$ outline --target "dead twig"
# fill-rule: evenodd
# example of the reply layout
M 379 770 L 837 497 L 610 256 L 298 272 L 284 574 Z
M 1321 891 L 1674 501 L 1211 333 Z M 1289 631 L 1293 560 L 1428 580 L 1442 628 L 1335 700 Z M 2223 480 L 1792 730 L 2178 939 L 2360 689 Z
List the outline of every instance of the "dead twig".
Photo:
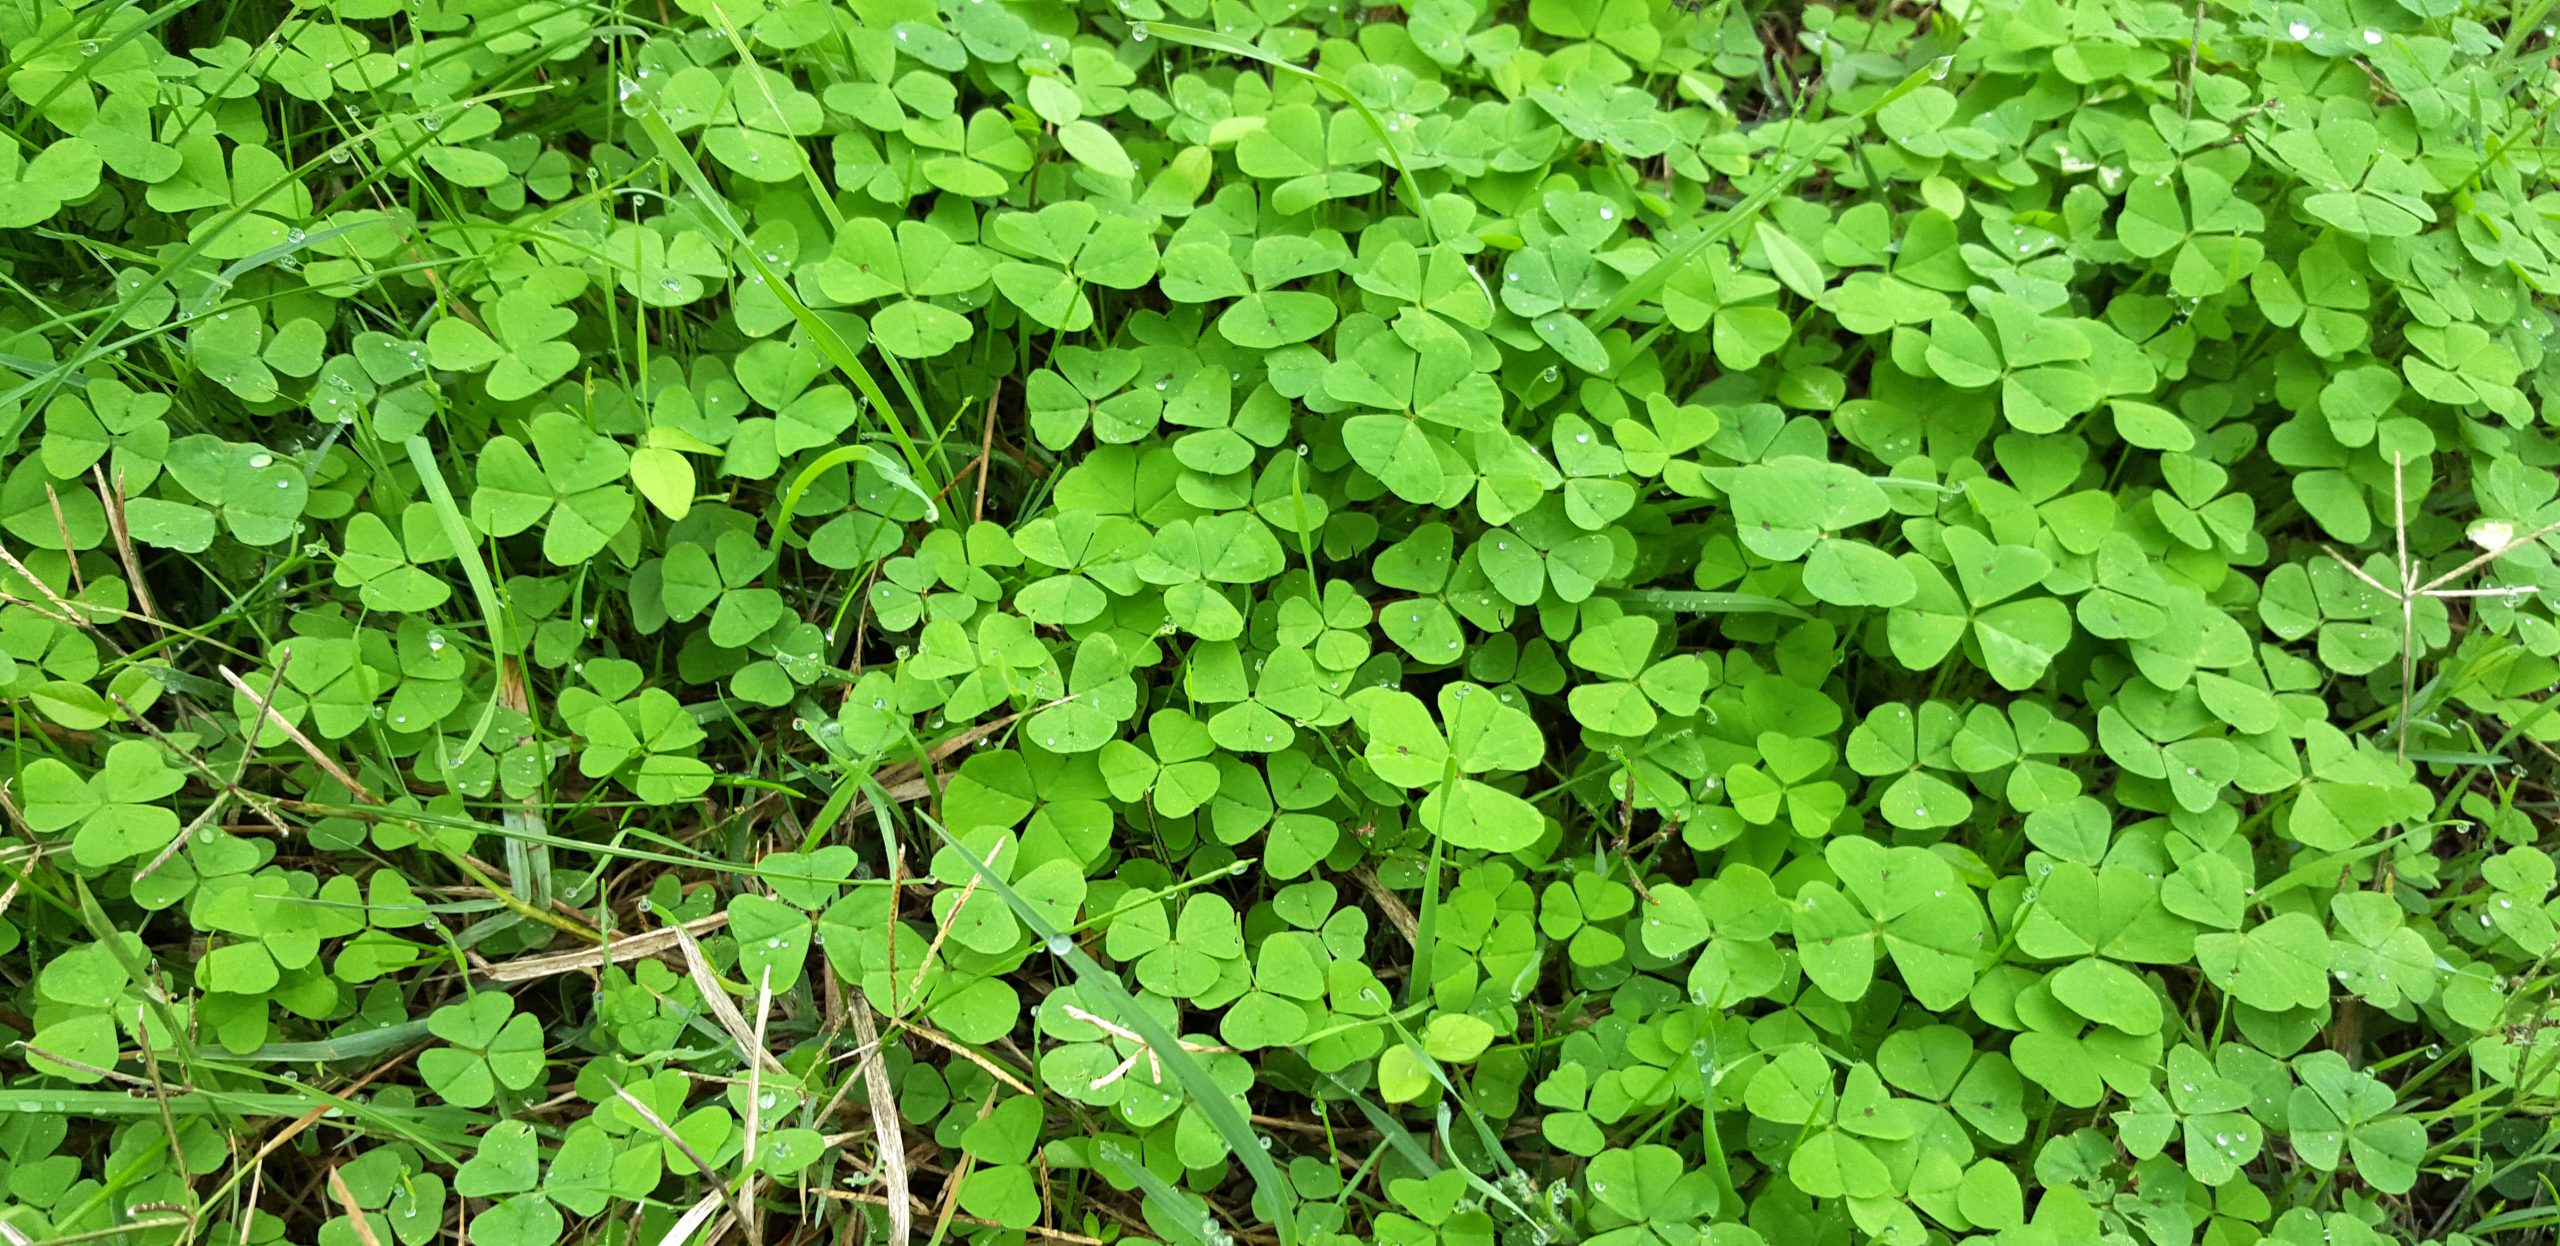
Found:
M 333 1166 L 328 1169 L 326 1181 L 330 1193 L 350 1223 L 352 1229 L 362 1246 L 382 1246 L 380 1239 L 374 1231 L 362 1208 L 341 1176 L 339 1166 Z
M 726 925 L 728 913 L 716 912 L 682 924 L 636 934 L 602 946 L 546 955 L 519 958 L 493 964 L 484 976 L 493 983 L 511 985 L 566 973 L 597 969 L 608 964 L 622 964 L 676 949 L 680 931 L 687 935 L 704 936 Z
M 991 390 L 985 409 L 981 451 L 977 462 L 978 476 L 972 522 L 983 522 L 993 450 L 995 412 L 1002 390 L 1002 382 L 1000 377 Z
M 645 1103 L 632 1094 L 627 1088 L 617 1085 L 613 1089 L 623 1103 L 639 1116 L 644 1123 L 682 1154 L 707 1181 L 713 1180 L 713 1170 L 704 1158 Z M 721 1196 L 717 1190 L 705 1197 L 716 1205 Z
M 2408 546 L 2408 500 L 2405 479 L 2405 458 L 2393 455 L 2393 486 L 2394 584 L 2386 584 L 2331 546 L 2322 547 L 2339 566 L 2398 606 L 2401 634 L 2399 710 L 2394 735 L 2398 759 L 2406 761 L 2415 687 L 2415 604 L 2422 598 L 2448 599 L 2502 596 L 2515 597 L 2532 590 L 2507 588 L 2459 589 L 2444 587 L 2449 583 L 2560 530 L 2560 522 L 2551 523 L 2519 536 L 2506 521 L 2486 521 L 2474 525 L 2473 538 L 2485 551 L 2449 571 L 2422 582 Z
M 879 1035 L 868 1000 L 856 990 L 847 1010 L 856 1039 L 869 1051 L 860 1070 L 868 1088 L 869 1107 L 881 1179 L 889 1194 L 880 1201 L 887 1208 L 889 1223 L 887 1246 L 909 1246 L 913 1230 L 909 1175 L 903 1133 Z
M 1419 939 L 1418 922 L 1404 902 L 1378 878 L 1374 871 L 1364 866 L 1353 872 L 1353 878 L 1378 906 L 1389 923 L 1402 935 L 1409 945 L 1418 947 Z
M 321 750 L 311 739 L 273 707 L 271 701 L 263 700 L 227 665 L 217 665 L 218 674 L 238 692 L 253 699 L 266 721 L 279 728 L 317 764 L 363 803 L 377 805 L 384 803 L 337 762 Z M 275 662 L 279 681 L 290 654 L 289 650 Z
M 751 1060 L 775 1073 L 788 1076 L 788 1070 L 770 1053 L 762 1049 L 744 1018 L 728 995 L 691 932 L 680 926 L 665 928 L 673 934 L 684 955 L 692 981 L 715 1019 Z
M 148 590 L 130 534 L 120 470 L 112 491 L 102 465 L 93 463 L 91 467 L 94 484 L 104 506 L 111 537 L 124 567 L 135 602 L 144 616 L 156 622 L 159 616 Z

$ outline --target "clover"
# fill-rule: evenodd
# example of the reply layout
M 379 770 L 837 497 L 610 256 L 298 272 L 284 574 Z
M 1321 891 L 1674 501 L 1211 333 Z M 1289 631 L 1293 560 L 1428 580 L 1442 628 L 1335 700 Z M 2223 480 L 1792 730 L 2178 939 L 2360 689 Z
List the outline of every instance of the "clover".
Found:
M 471 504 L 472 524 L 491 536 L 511 536 L 544 521 L 544 556 L 557 565 L 574 565 L 600 553 L 629 519 L 633 505 L 632 493 L 622 483 L 629 464 L 628 452 L 611 440 L 591 432 L 566 413 L 549 410 L 533 418 L 528 427 L 532 451 L 513 436 L 501 434 L 484 447 Z
M 124 741 L 108 749 L 101 769 L 86 778 L 52 757 L 36 760 L 23 774 L 25 810 L 29 825 L 43 835 L 70 831 L 72 856 L 85 868 L 95 869 L 157 852 L 176 838 L 182 828 L 177 814 L 160 803 L 186 785 L 186 774 L 167 765 L 158 747 L 141 741 Z
M 462 1002 L 443 1007 L 428 1015 L 428 1030 L 448 1045 L 420 1053 L 420 1070 L 440 1098 L 459 1107 L 475 1108 L 489 1105 L 500 1088 L 523 1092 L 538 1081 L 544 1067 L 542 1026 L 531 1014 L 514 1012 L 509 998 L 504 993 L 483 991 Z
M 1891 1193 L 1893 1177 L 1878 1149 L 1910 1137 L 1913 1130 L 1907 1102 L 1894 1099 L 1872 1066 L 1850 1065 L 1845 1080 L 1837 1079 L 1820 1053 L 1810 1046 L 1792 1045 L 1778 1051 L 1752 1075 L 1744 1094 L 1751 1115 L 1779 1124 L 1802 1127 L 1806 1137 L 1788 1154 L 1788 1173 L 1799 1187 L 1820 1197 L 1875 1198 Z
M 2051 559 L 2030 546 L 1997 545 L 1969 527 L 1947 527 L 1942 535 L 1962 593 L 1932 564 L 1915 554 L 1903 555 L 1902 566 L 1918 587 L 1908 604 L 1895 608 L 1887 624 L 1896 659 L 1915 669 L 1932 669 L 1960 644 L 1969 641 L 1979 663 L 2002 687 L 2020 691 L 2034 684 L 2075 635 L 2070 609 L 2051 596 L 2019 596 L 2037 585 L 2052 568 Z
M 1047 206 L 1035 213 L 1003 213 L 993 218 L 990 228 L 1000 248 L 1023 259 L 997 262 L 990 273 L 999 292 L 1033 318 L 1051 329 L 1078 331 L 1092 326 L 1091 300 L 1082 291 L 1086 284 L 1121 290 L 1141 288 L 1157 275 L 1158 257 L 1155 241 L 1134 219 L 1103 215 L 1090 203 L 1071 201 Z
M 65 204 L 88 197 L 98 186 L 103 153 L 87 139 L 74 136 L 61 138 L 28 158 L 14 145 L 0 161 L 0 201 L 8 205 L 0 210 L 0 227 L 15 229 L 36 226 L 56 214 Z
M 1367 687 L 1346 698 L 1368 743 L 1364 757 L 1380 779 L 1401 788 L 1422 790 L 1421 824 L 1456 847 L 1510 853 L 1531 846 L 1545 831 L 1545 821 L 1526 800 L 1473 776 L 1535 767 L 1544 750 L 1534 721 L 1481 685 L 1456 680 L 1439 691 L 1437 720 L 1422 700 L 1396 689 Z
M 707 734 L 674 696 L 661 688 L 646 688 L 627 700 L 585 699 L 575 720 L 585 743 L 579 754 L 579 770 L 589 778 L 615 777 L 644 801 L 661 805 L 700 795 L 712 782 L 712 770 L 692 750 Z
M 976 247 L 957 242 L 928 222 L 902 221 L 894 226 L 873 217 L 852 219 L 837 235 L 827 258 L 816 266 L 816 281 L 829 298 L 848 303 L 864 303 L 895 296 L 896 300 L 872 315 L 872 332 L 885 349 L 907 358 L 927 358 L 945 353 L 968 336 L 968 321 L 955 312 L 923 300 L 930 298 L 975 290 L 989 279 L 990 263 Z
M 1962 998 L 1975 983 L 1986 924 L 1979 904 L 1942 858 L 1919 848 L 1886 848 L 1868 839 L 1852 836 L 1830 840 L 1823 853 L 1841 886 L 1812 881 L 1799 890 L 1790 918 L 1797 949 L 1808 977 L 1833 999 L 1856 1000 L 1868 992 L 1878 956 L 1889 956 L 1915 999 L 1929 1007 L 1942 1007 Z
M 2262 1152 L 2266 1133 L 2246 1110 L 2253 1101 L 2249 1086 L 2221 1075 L 2196 1047 L 2183 1044 L 2169 1051 L 2166 1064 L 2167 1091 L 2144 1091 L 2127 1110 L 2115 1114 L 2126 1133 L 2128 1148 L 2138 1159 L 2157 1155 L 2171 1138 L 2179 1139 L 2186 1167 L 2198 1180 L 2218 1185 L 2227 1182 Z
M 430 359 L 437 368 L 466 372 L 489 371 L 486 380 L 491 397 L 506 400 L 528 397 L 561 378 L 575 366 L 579 356 L 576 346 L 560 339 L 577 323 L 576 313 L 530 288 L 502 296 L 483 311 L 489 332 L 473 322 L 453 315 L 437 319 L 427 332 L 426 345 Z

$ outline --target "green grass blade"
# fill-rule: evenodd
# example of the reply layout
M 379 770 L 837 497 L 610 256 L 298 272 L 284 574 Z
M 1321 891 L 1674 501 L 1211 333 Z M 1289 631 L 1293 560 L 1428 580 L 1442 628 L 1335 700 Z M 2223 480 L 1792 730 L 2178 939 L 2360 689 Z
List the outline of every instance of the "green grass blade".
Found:
M 1617 322 L 1644 299 L 1653 296 L 1668 279 L 1712 245 L 1752 220 L 1763 207 L 1793 187 L 1814 166 L 1811 156 L 1798 156 L 1774 177 L 1729 209 L 1714 223 L 1656 261 L 1628 283 L 1598 309 L 1585 318 L 1585 327 L 1596 336 Z M 1854 115 L 1860 119 L 1945 75 L 1952 58 L 1939 58 L 1910 75 Z M 1788 116 L 1776 145 L 1783 152 L 1802 118 L 1800 111 Z
M 927 522 L 938 522 L 940 511 L 934 499 L 898 463 L 868 445 L 839 446 L 803 467 L 786 490 L 773 523 L 770 551 L 778 557 L 789 531 L 790 522 L 803 496 L 828 469 L 851 462 L 862 462 L 880 472 L 895 487 L 914 496 L 925 505 Z
M 1636 588 L 1606 591 L 1602 594 L 1630 604 L 1655 606 L 1685 614 L 1770 614 L 1801 620 L 1812 617 L 1800 607 L 1777 598 L 1756 594 L 1717 591 Z
M 463 566 L 465 576 L 483 618 L 493 655 L 503 661 L 518 654 L 518 646 L 488 567 L 483 562 L 478 541 L 436 461 L 434 451 L 424 437 L 413 435 L 404 442 L 406 454 L 417 471 L 441 528 Z M 499 702 L 496 682 L 482 714 L 458 751 L 466 757 L 477 747 L 492 724 Z
M 1398 140 L 1371 108 L 1346 86 L 1326 74 L 1276 58 L 1256 45 L 1217 31 L 1163 22 L 1141 22 L 1132 27 L 1143 37 L 1157 37 L 1169 43 L 1228 54 L 1256 62 L 1272 70 L 1317 84 L 1350 106 L 1379 140 L 1398 175 L 1399 188 L 1408 200 L 1427 235 L 1437 242 L 1436 228 L 1414 182 Z
M 1115 1013 L 1117 1021 L 1139 1035 L 1176 1077 L 1197 1108 L 1251 1175 L 1265 1203 L 1282 1246 L 1295 1246 L 1299 1239 L 1294 1214 L 1296 1192 L 1277 1168 L 1261 1137 L 1178 1038 L 1136 1003 L 1116 974 L 1105 969 L 1049 924 L 1041 913 L 957 842 L 944 827 L 927 820 L 937 834 L 974 873 L 980 884 L 996 894 L 1045 945 L 1051 956 L 1065 963 L 1075 974 L 1077 983 Z
M 738 246 L 802 329 L 810 334 L 828 360 L 854 384 L 898 444 L 914 477 L 921 480 L 934 479 L 916 439 L 896 413 L 887 393 L 840 333 L 798 299 L 782 275 L 769 267 L 752 244 L 731 207 L 679 137 L 653 106 L 639 114 L 638 121 L 658 152 L 737 248 Z M 929 424 L 929 418 L 920 402 L 915 404 L 916 419 Z

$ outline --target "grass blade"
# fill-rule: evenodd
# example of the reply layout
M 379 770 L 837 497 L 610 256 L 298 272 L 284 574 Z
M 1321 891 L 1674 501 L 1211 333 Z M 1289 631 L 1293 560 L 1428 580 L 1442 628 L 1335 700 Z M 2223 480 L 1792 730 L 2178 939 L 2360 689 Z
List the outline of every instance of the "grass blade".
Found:
M 1772 179 L 1729 209 L 1713 224 L 1657 260 L 1585 319 L 1585 327 L 1596 336 L 1618 321 L 1644 299 L 1652 296 L 1668 279 L 1706 249 L 1754 218 L 1763 207 L 1793 187 L 1814 165 L 1810 155 L 1797 157 Z M 1852 116 L 1859 120 L 1934 80 L 1944 77 L 1952 58 L 1942 57 L 1930 62 Z M 1776 145 L 1783 152 L 1802 118 L 1801 111 L 1789 115 Z
M 434 451 L 423 436 L 412 435 L 403 443 L 408 457 L 417 470 L 442 530 L 459 558 L 476 603 L 481 612 L 493 655 L 503 663 L 512 659 L 518 651 L 488 567 L 482 561 L 479 544 L 435 458 Z M 491 698 L 458 752 L 468 757 L 486 735 L 499 704 L 499 690 L 493 682 Z
M 1118 1022 L 1138 1034 L 1173 1073 L 1207 1121 L 1252 1176 L 1282 1246 L 1295 1246 L 1299 1239 L 1294 1214 L 1296 1193 L 1277 1168 L 1261 1137 L 1178 1038 L 1141 1007 L 1112 972 L 1105 969 L 1048 923 L 1041 913 L 963 847 L 943 827 L 926 819 L 945 844 L 950 845 L 985 887 L 1003 900 L 1054 956 L 1072 969 L 1080 986 L 1115 1013 Z
M 771 269 L 751 242 L 732 209 L 676 133 L 653 106 L 639 114 L 638 121 L 658 151 L 733 244 L 738 247 L 803 330 L 808 332 L 831 363 L 854 384 L 897 442 L 913 476 L 924 481 L 934 479 L 915 438 L 896 414 L 887 393 L 839 332 L 800 301 L 781 274 Z M 918 402 L 915 418 L 929 424 L 929 417 Z
M 1812 617 L 1800 607 L 1777 598 L 1757 594 L 1717 591 L 1636 588 L 1613 591 L 1607 594 L 1630 604 L 1655 606 L 1686 614 L 1772 614 L 1800 620 Z

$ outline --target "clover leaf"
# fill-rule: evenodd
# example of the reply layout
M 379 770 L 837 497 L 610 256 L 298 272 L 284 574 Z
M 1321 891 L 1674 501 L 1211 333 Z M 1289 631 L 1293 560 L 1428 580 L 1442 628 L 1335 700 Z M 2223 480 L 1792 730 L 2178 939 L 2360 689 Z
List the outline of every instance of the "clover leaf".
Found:
M 1486 688 L 1459 680 L 1444 686 L 1438 697 L 1438 719 L 1421 699 L 1394 689 L 1364 688 L 1347 699 L 1368 743 L 1365 757 L 1377 776 L 1399 787 L 1425 790 L 1420 812 L 1424 825 L 1459 847 L 1506 853 L 1525 849 L 1544 833 L 1543 821 L 1525 800 L 1472 776 L 1493 772 L 1522 770 L 1535 765 L 1544 750 L 1534 721 Z

